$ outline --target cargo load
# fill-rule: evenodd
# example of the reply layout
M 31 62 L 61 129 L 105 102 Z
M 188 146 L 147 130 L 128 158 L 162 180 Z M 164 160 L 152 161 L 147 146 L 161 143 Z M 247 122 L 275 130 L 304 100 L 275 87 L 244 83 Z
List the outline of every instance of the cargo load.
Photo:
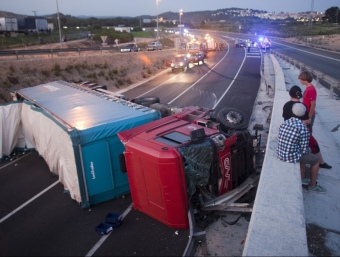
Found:
M 16 92 L 17 101 L 0 107 L 2 118 L 2 133 L 7 137 L 2 137 L 0 153 L 8 155 L 15 148 L 35 149 L 44 159 L 52 172 L 59 176 L 59 180 L 64 186 L 66 192 L 84 208 L 103 202 L 128 193 L 130 191 L 126 173 L 120 171 L 119 157 L 125 148 L 117 136 L 118 132 L 160 119 L 160 112 L 156 110 L 130 102 L 120 98 L 81 87 L 74 84 L 62 81 L 56 81 L 32 87 L 21 89 Z

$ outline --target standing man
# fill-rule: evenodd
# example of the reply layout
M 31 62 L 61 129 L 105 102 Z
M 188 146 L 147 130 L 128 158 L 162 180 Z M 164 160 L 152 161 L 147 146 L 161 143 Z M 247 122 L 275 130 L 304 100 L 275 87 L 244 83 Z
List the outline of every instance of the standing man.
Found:
M 308 114 L 310 123 L 310 129 L 311 129 L 314 123 L 316 111 L 315 112 L 317 93 L 315 87 L 313 86 L 311 82 L 312 82 L 313 78 L 311 73 L 307 71 L 304 71 L 299 74 L 298 78 L 301 84 L 305 86 L 306 86 L 306 88 L 303 95 L 303 99 L 302 103 L 304 103 L 307 107 Z
M 306 106 L 301 103 L 295 103 L 292 107 L 292 117 L 284 122 L 280 127 L 279 131 L 277 153 L 278 158 L 283 161 L 291 163 L 300 163 L 300 172 L 301 176 L 302 184 L 308 185 L 308 190 L 312 192 L 324 193 L 327 191 L 317 183 L 317 180 L 319 168 L 319 160 L 318 156 L 310 152 L 309 146 L 309 140 L 310 134 L 308 128 L 303 124 L 302 119 L 306 112 Z M 305 177 L 305 170 L 304 168 L 306 164 L 310 164 L 310 179 Z
M 249 39 L 247 42 L 248 53 L 249 51 L 250 53 L 250 50 L 251 44 Z
M 307 107 L 309 122 L 308 129 L 309 127 L 311 134 L 312 132 L 312 127 L 314 123 L 315 119 L 316 111 L 316 104 L 317 92 L 314 86 L 311 82 L 313 81 L 313 78 L 311 73 L 307 71 L 304 71 L 299 74 L 298 78 L 301 84 L 306 86 L 306 88 L 303 94 L 303 99 L 302 103 L 306 105 Z M 320 163 L 320 168 L 330 169 L 333 167 L 325 163 Z

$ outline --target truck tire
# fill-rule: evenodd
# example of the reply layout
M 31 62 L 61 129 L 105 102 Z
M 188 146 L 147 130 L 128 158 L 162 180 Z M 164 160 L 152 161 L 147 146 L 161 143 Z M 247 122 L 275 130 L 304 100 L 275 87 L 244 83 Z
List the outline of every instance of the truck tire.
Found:
M 152 104 L 156 103 L 160 103 L 160 101 L 159 97 L 139 97 L 141 98 L 136 98 L 132 100 L 131 101 L 131 102 L 145 106 L 150 106 Z
M 217 115 L 217 119 L 220 124 L 222 130 L 226 132 L 230 129 L 241 130 L 248 129 L 249 119 L 246 114 L 239 110 L 235 108 L 229 107 L 227 107 L 220 110 Z

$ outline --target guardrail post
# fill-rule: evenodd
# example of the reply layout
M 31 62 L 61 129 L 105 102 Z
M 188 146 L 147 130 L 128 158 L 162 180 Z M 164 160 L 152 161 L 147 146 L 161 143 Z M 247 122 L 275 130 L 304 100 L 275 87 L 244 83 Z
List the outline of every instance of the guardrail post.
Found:
M 304 65 L 302 63 L 300 66 L 300 72 L 302 72 L 304 67 Z
M 18 60 L 18 51 L 17 50 L 15 51 L 16 55 L 16 56 Z
M 51 57 L 52 59 L 53 57 L 53 49 L 50 49 Z
M 78 48 L 78 56 L 80 56 L 80 48 Z
M 320 86 L 320 76 L 319 76 L 316 74 L 315 73 L 317 84 L 317 86 Z
M 330 83 L 330 96 L 332 100 L 334 97 L 334 88 L 336 85 L 336 83 Z

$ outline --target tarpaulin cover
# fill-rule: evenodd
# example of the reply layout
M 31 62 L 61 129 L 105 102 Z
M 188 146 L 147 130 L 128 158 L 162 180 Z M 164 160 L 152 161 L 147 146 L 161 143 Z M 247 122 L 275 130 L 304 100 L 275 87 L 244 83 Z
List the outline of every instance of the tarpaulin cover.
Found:
M 19 130 L 20 132 L 20 120 L 21 106 L 22 106 L 20 102 L 14 102 L 11 104 L 2 105 L 0 109 L 0 159 L 5 155 L 10 155 L 16 144 L 20 135 Z
M 194 194 L 196 190 L 196 186 L 204 186 L 208 184 L 210 177 L 210 173 L 213 165 L 215 152 L 213 146 L 210 142 L 210 138 L 206 138 L 200 143 L 191 144 L 177 148 L 181 154 L 184 158 L 184 168 L 187 186 L 187 191 L 189 198 Z

